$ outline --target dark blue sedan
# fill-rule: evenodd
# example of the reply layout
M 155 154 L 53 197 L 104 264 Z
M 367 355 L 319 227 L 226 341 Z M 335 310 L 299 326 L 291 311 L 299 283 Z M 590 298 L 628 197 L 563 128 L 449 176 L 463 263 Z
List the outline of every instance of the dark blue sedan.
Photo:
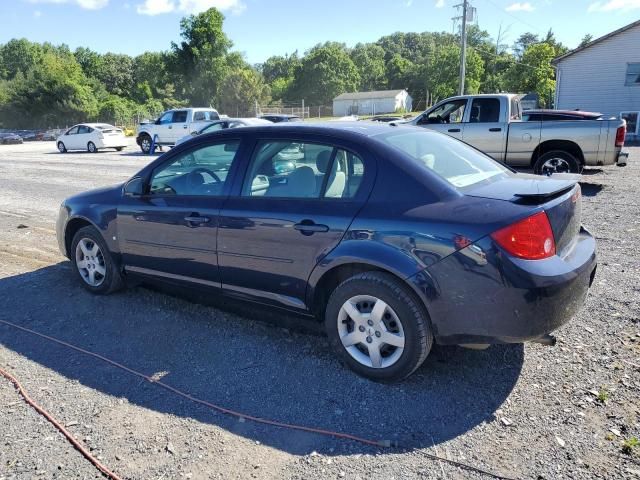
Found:
M 323 322 L 337 354 L 357 373 L 376 380 L 396 380 L 410 375 L 426 358 L 433 344 L 480 344 L 546 341 L 549 333 L 570 319 L 582 306 L 596 271 L 596 245 L 593 237 L 580 225 L 581 193 L 575 176 L 561 175 L 545 177 L 516 173 L 456 139 L 418 128 L 359 122 L 339 124 L 290 124 L 227 130 L 200 136 L 166 153 L 122 185 L 76 195 L 63 202 L 57 224 L 59 247 L 71 260 L 83 286 L 93 293 L 109 294 L 131 280 L 153 280 L 192 286 L 304 314 Z M 278 168 L 285 162 L 292 168 Z

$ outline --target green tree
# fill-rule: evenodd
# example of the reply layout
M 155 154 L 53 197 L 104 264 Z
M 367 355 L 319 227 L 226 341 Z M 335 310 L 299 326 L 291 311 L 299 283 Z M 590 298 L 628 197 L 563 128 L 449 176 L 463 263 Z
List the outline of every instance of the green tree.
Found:
M 553 46 L 548 43 L 542 42 L 530 46 L 525 50 L 520 63 L 515 63 L 505 74 L 509 90 L 521 93 L 537 93 L 542 103 L 550 107 L 555 88 L 554 71 L 550 61 L 557 56 L 556 51 Z
M 331 103 L 333 98 L 343 93 L 356 91 L 360 83 L 360 77 L 356 67 L 342 45 L 334 43 L 328 43 L 312 48 L 302 60 L 301 66 L 297 69 L 292 88 L 295 96 L 306 101 L 307 105 L 327 105 Z
M 387 83 L 385 59 L 385 52 L 383 48 L 375 44 L 365 44 L 359 43 L 350 51 L 350 56 L 357 69 L 361 79 L 360 89 L 365 91 L 380 90 L 386 88 Z
M 519 60 L 523 55 L 527 48 L 534 44 L 539 43 L 539 36 L 530 32 L 525 32 L 517 39 L 513 46 L 513 50 L 515 55 Z
M 593 41 L 594 38 L 592 34 L 586 33 L 588 34 L 585 34 L 578 46 L 578 48 L 586 46 L 588 44 Z
M 55 125 L 66 125 L 95 118 L 98 112 L 98 106 L 90 86 L 79 65 L 73 56 L 62 57 L 50 52 L 43 54 L 41 59 L 24 74 L 20 70 L 7 86 L 8 99 L 0 108 L 0 117 L 5 123 L 17 127 L 31 128 Z
M 88 77 L 96 77 L 98 71 L 101 66 L 102 60 L 101 55 L 94 51 L 88 48 L 84 47 L 78 47 L 74 52 L 74 56 L 76 60 L 80 65 L 84 73 Z
M 116 95 L 125 96 L 131 96 L 132 92 L 134 73 L 134 64 L 133 60 L 130 56 L 122 54 L 107 53 L 101 57 L 97 70 L 93 76 L 99 79 L 104 85 L 108 92 Z
M 217 9 L 211 8 L 206 11 L 196 15 L 191 15 L 182 19 L 180 23 L 182 41 L 179 45 L 172 42 L 171 69 L 179 94 L 194 105 L 211 105 L 216 98 L 220 84 L 228 72 L 227 54 L 232 45 L 222 29 L 224 17 Z
M 219 97 L 217 105 L 220 110 L 230 115 L 236 115 L 251 116 L 256 112 L 255 105 L 267 105 L 271 99 L 270 88 L 265 83 L 261 75 L 252 68 L 242 68 L 244 69 L 235 70 L 228 74 L 223 81 L 219 90 Z
M 12 39 L 7 43 L 0 47 L 0 78 L 13 79 L 20 71 L 24 74 L 42 57 L 42 46 L 36 43 L 33 43 L 23 38 L 21 39 Z

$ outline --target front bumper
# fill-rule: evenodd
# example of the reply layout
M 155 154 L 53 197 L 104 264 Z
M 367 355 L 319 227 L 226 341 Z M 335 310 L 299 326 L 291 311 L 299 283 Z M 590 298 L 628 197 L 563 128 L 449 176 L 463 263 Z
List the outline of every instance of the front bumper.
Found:
M 410 279 L 422 295 L 429 313 L 437 342 L 443 344 L 489 343 L 520 343 L 538 338 L 551 332 L 570 320 L 579 310 L 584 303 L 590 286 L 594 279 L 597 262 L 595 240 L 586 230 L 582 229 L 574 246 L 564 258 L 556 256 L 544 260 L 528 261 L 508 256 L 487 237 L 433 265 Z

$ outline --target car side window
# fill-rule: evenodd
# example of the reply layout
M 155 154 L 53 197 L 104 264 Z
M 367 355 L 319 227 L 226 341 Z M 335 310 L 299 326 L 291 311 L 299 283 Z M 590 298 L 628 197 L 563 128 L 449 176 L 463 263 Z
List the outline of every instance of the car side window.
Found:
M 152 174 L 149 187 L 149 195 L 216 196 L 222 195 L 228 175 L 240 145 L 240 140 L 230 140 L 223 143 L 201 146 L 181 153 L 175 157 L 168 163 L 157 168 Z
M 167 112 L 159 118 L 158 123 L 162 125 L 171 123 L 173 116 L 173 112 Z
M 83 125 L 78 127 L 78 134 L 85 134 L 90 133 L 90 131 L 89 127 Z
M 194 111 L 193 121 L 204 121 L 206 120 L 205 113 L 207 113 L 208 112 L 200 111 L 196 111 L 195 113 Z
M 172 123 L 185 123 L 187 120 L 187 111 L 177 111 L 173 113 Z
M 257 196 L 279 198 L 349 198 L 355 196 L 360 184 L 364 171 L 362 162 L 356 155 L 329 145 L 282 140 L 261 142 L 257 147 L 243 184 L 242 195 L 249 197 Z
M 492 123 L 499 122 L 500 108 L 500 101 L 496 98 L 475 98 L 472 103 L 469 120 L 470 123 Z
M 76 126 L 67 131 L 66 135 L 74 135 L 78 133 L 78 127 Z
M 210 111 L 205 112 L 206 114 L 206 119 L 210 121 L 215 121 L 220 119 L 219 114 L 215 111 Z
M 458 99 L 460 100 L 455 100 L 442 104 L 433 111 L 429 113 L 426 123 L 434 124 L 443 123 L 462 123 L 467 103 L 467 99 Z

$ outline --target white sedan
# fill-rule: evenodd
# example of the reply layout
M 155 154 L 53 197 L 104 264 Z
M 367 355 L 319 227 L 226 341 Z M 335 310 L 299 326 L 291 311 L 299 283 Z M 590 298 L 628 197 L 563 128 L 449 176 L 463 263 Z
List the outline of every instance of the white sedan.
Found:
M 114 148 L 120 152 L 127 144 L 127 140 L 122 130 L 110 124 L 98 123 L 86 123 L 73 126 L 63 134 L 57 138 L 57 147 L 61 154 L 71 150 L 85 150 L 91 153 L 96 153 L 99 149 L 110 148 Z

